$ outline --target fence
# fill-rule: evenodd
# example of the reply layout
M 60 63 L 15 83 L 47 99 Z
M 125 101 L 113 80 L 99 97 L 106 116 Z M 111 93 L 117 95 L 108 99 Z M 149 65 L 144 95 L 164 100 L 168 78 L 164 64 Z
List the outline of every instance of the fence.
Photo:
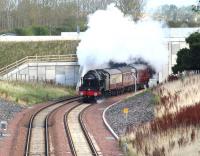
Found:
M 74 54 L 70 54 L 68 55 L 53 55 L 37 56 L 38 55 L 34 56 L 28 56 L 17 61 L 0 69 L 0 75 L 1 77 L 11 71 L 17 68 L 23 64 L 29 63 L 33 63 L 50 62 L 76 62 L 78 61 L 77 57 L 78 56 Z

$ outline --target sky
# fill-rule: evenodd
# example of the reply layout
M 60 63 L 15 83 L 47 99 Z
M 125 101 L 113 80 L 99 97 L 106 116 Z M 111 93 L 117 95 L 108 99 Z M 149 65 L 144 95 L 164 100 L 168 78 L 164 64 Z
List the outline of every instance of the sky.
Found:
M 197 4 L 198 0 L 147 0 L 147 7 L 150 8 L 155 8 L 161 5 L 168 4 L 174 4 L 180 7 L 183 6 L 187 6 Z

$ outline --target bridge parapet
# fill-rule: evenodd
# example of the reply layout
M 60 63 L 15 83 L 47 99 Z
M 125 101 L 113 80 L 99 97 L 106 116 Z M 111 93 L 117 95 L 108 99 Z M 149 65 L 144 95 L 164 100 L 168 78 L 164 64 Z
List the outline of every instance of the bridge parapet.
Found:
M 0 69 L 0 78 L 3 80 L 11 80 L 30 81 L 42 81 L 61 84 L 66 85 L 72 86 L 76 86 L 76 84 L 79 78 L 79 68 L 77 56 L 75 54 L 72 54 L 68 55 L 58 55 L 32 56 L 28 56 L 11 64 Z

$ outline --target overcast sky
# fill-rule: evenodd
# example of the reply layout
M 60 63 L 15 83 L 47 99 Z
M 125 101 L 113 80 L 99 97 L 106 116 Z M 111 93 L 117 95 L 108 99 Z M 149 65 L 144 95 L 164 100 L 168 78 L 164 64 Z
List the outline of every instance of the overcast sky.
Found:
M 161 5 L 168 4 L 174 4 L 178 6 L 187 6 L 197 4 L 198 0 L 147 0 L 147 7 L 149 8 L 153 8 L 157 7 Z

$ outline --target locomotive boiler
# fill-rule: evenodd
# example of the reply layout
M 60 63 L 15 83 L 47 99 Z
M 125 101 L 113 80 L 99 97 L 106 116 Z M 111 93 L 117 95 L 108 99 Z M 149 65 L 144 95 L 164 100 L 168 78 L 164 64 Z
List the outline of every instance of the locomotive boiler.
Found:
M 84 97 L 85 99 L 88 98 L 93 98 L 102 96 L 106 96 L 122 94 L 122 93 L 130 91 L 135 90 L 135 87 L 140 88 L 148 87 L 148 83 L 150 78 L 150 75 L 147 66 L 143 65 L 136 64 L 132 64 L 127 66 L 116 68 L 97 69 L 88 71 L 81 79 L 81 85 L 79 89 L 79 95 Z

